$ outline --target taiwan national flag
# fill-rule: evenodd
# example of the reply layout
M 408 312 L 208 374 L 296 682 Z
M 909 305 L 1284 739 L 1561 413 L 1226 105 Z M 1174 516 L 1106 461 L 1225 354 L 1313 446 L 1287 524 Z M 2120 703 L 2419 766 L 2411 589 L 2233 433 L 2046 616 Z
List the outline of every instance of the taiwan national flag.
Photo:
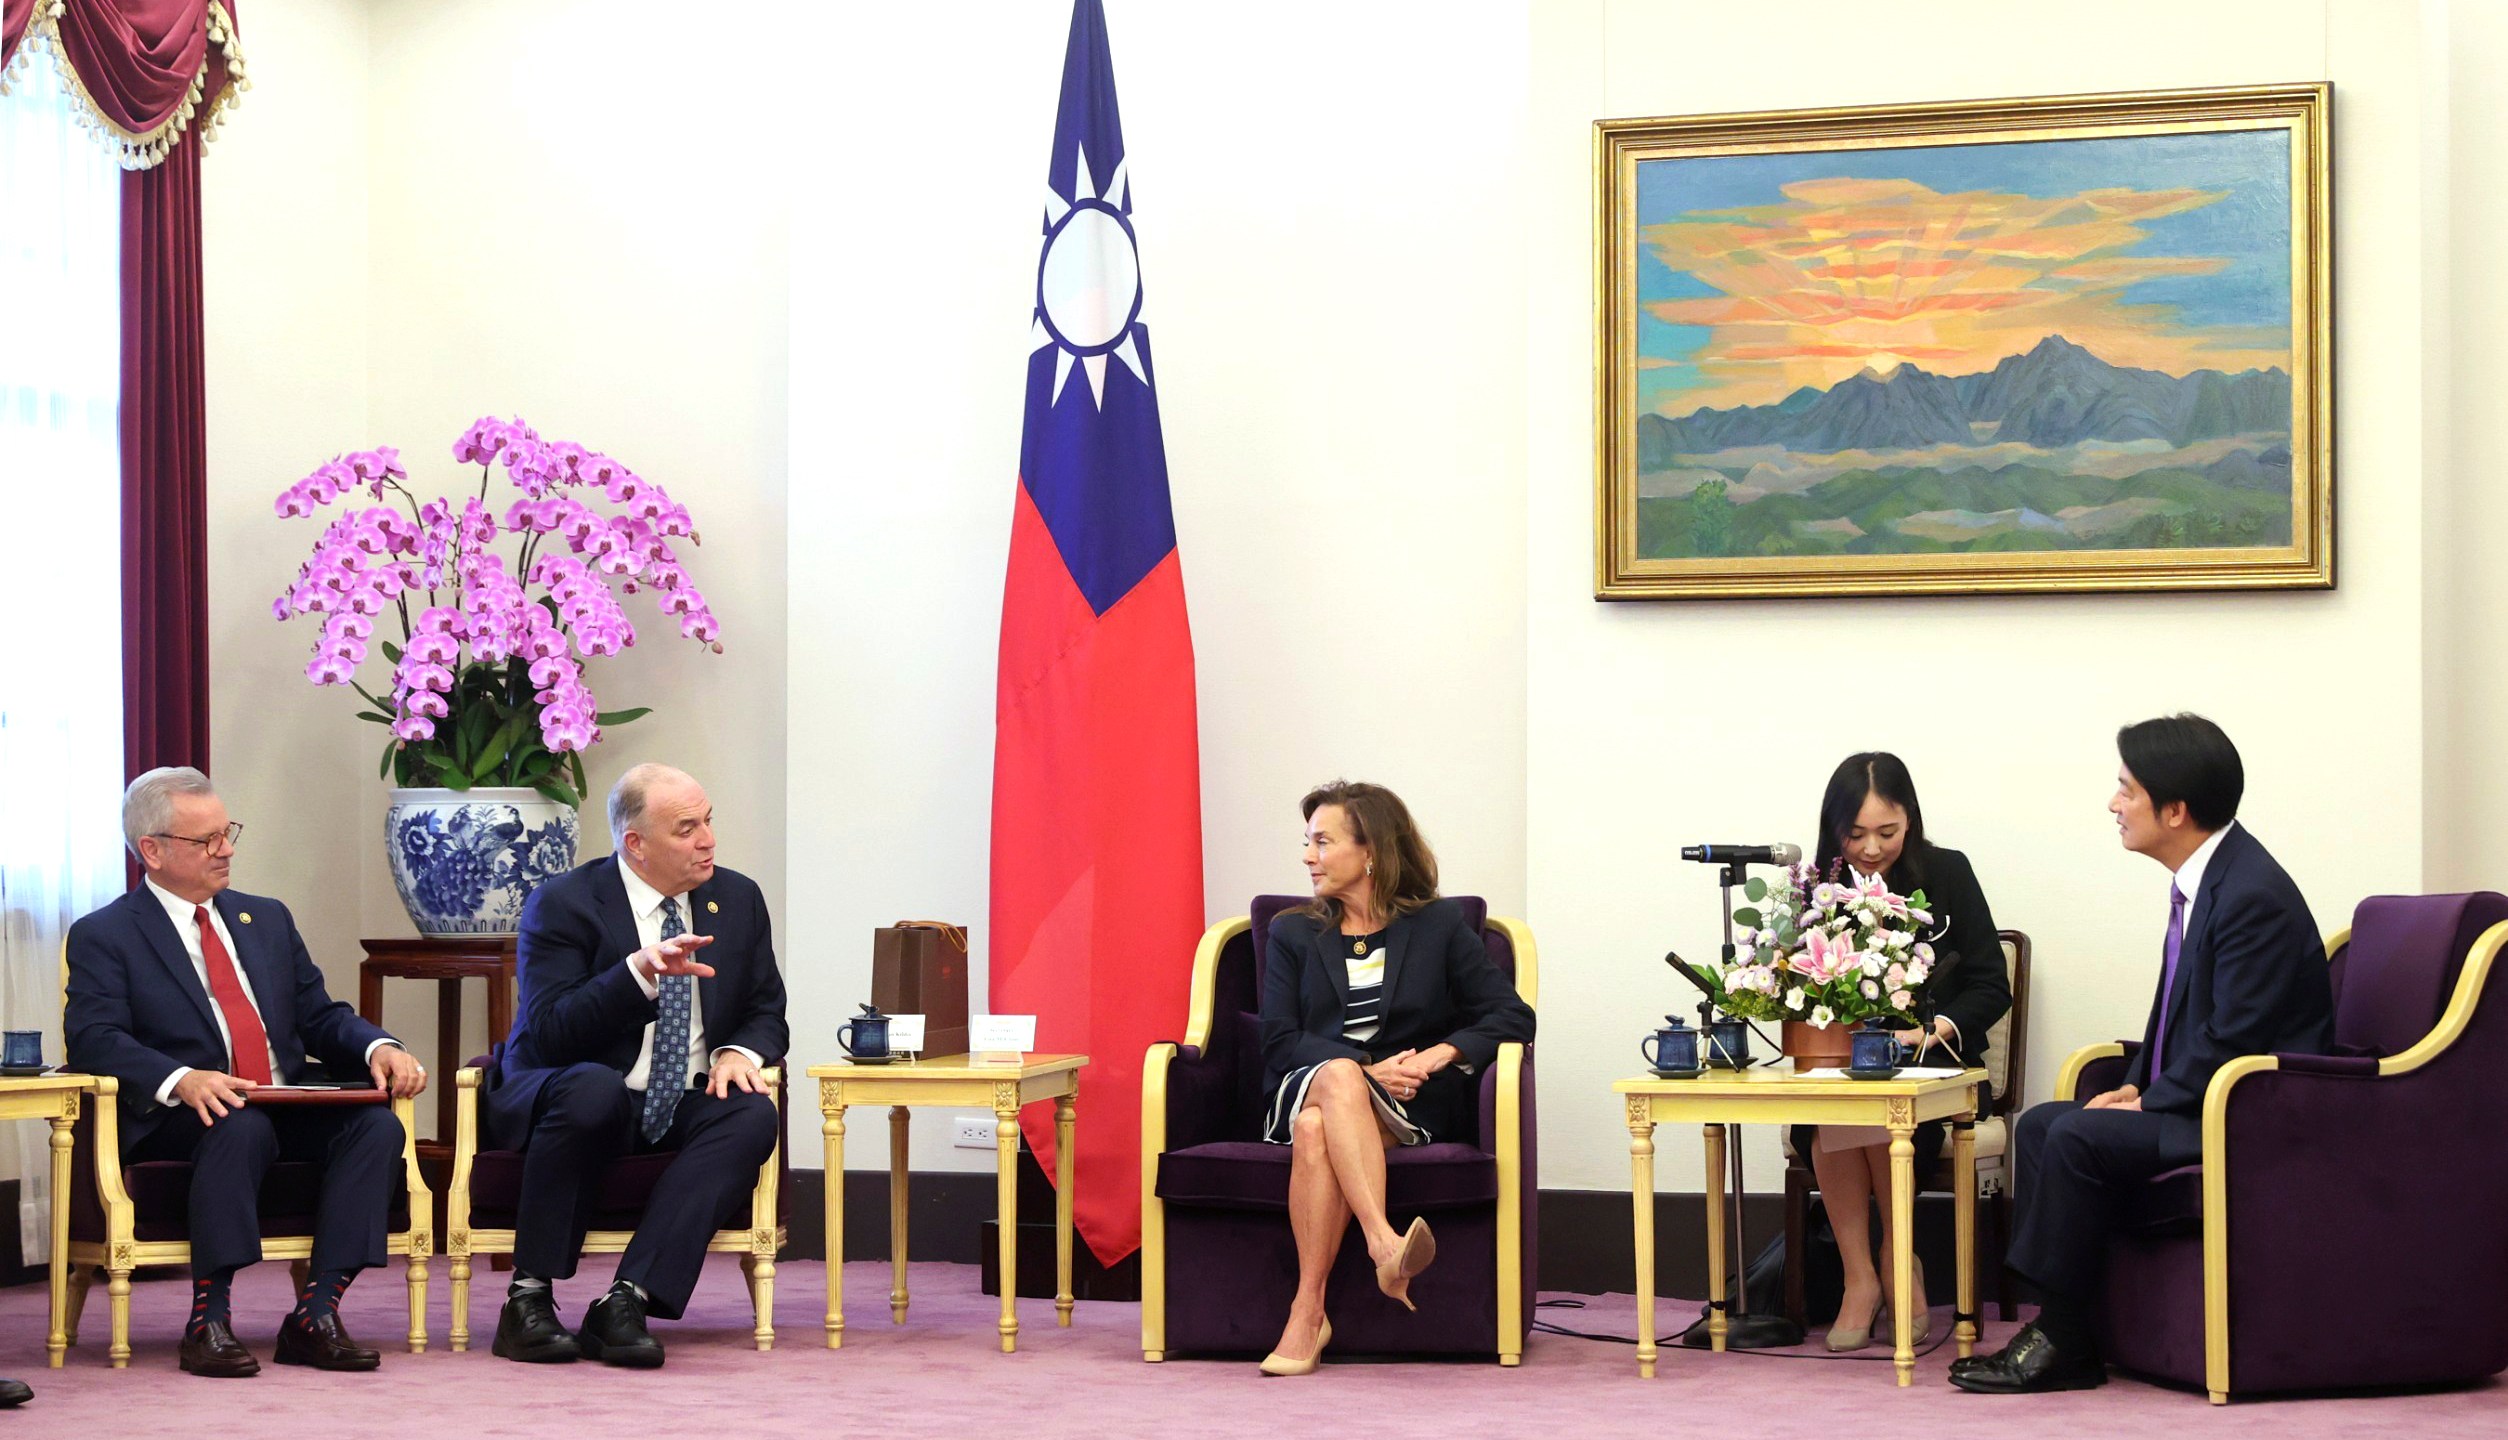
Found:
M 1088 1053 L 1077 1131 L 1076 1227 L 1100 1261 L 1110 1266 L 1139 1247 L 1139 1075 L 1147 1046 L 1183 1028 L 1192 956 L 1204 921 L 1194 661 L 1172 514 L 1122 135 L 1100 1 L 1077 0 L 1069 39 L 1048 174 L 1020 466 L 1000 641 L 991 858 L 990 1002 L 994 1013 L 1037 1015 L 1038 1050 Z M 1054 1164 L 1051 1107 L 1037 1106 L 1022 1118 L 1027 1140 L 1050 1176 Z

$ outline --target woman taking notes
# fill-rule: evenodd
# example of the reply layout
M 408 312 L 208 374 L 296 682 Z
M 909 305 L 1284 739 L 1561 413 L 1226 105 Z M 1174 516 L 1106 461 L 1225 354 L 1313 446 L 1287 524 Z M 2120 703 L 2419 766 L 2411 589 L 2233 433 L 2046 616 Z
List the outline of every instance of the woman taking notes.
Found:
M 1350 1222 L 1360 1225 L 1382 1292 L 1409 1307 L 1408 1283 L 1434 1259 L 1435 1243 L 1423 1218 L 1397 1233 L 1386 1215 L 1386 1147 L 1476 1139 L 1479 1070 L 1494 1060 L 1500 1043 L 1531 1041 L 1535 1017 L 1488 956 L 1481 936 L 1453 902 L 1438 897 L 1436 860 L 1399 798 L 1379 785 L 1335 781 L 1306 795 L 1304 858 L 1315 898 L 1272 924 L 1264 967 L 1261 1031 L 1269 1094 L 1266 1139 L 1293 1146 L 1289 1207 L 1299 1263 L 1298 1286 L 1279 1342 L 1260 1367 L 1267 1376 L 1309 1374 L 1331 1337 L 1324 1308 L 1326 1279 Z
M 1923 890 L 1934 921 L 1933 943 L 1938 957 L 1927 1005 L 1935 1013 L 1929 1028 L 1897 1032 L 1902 1043 L 1927 1046 L 1917 1065 L 1980 1065 L 1991 1027 L 2011 1008 L 2012 999 L 1997 929 L 1973 870 L 1963 854 L 1932 844 L 1926 837 L 1918 797 L 1904 762 L 1884 751 L 1849 756 L 1831 776 L 1821 805 L 1816 861 L 1823 869 L 1841 858 L 1859 880 L 1877 876 L 1900 896 Z M 1845 1276 L 1843 1304 L 1826 1340 L 1832 1352 L 1861 1348 L 1881 1323 L 1890 1297 L 1874 1259 L 1870 1222 L 1872 1199 L 1890 1193 L 1887 1132 L 1874 1127 L 1797 1127 L 1795 1150 L 1809 1155 L 1839 1248 Z M 1941 1153 L 1945 1125 L 1929 1124 L 1916 1131 L 1916 1173 L 1929 1174 Z M 1920 1342 L 1930 1330 L 1918 1268 L 1912 1332 Z M 1884 1203 L 1882 1245 L 1890 1245 L 1889 1207 Z M 1979 1107 L 1990 1103 L 1980 1084 Z

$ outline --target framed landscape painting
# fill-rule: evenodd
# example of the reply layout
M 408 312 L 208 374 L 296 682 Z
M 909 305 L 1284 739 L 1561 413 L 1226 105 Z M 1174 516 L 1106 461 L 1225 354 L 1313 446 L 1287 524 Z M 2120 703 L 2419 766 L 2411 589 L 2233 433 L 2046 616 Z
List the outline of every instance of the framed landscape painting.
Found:
M 2329 587 L 2334 583 L 2330 363 L 2330 88 L 2323 84 L 1597 122 L 1597 599 Z

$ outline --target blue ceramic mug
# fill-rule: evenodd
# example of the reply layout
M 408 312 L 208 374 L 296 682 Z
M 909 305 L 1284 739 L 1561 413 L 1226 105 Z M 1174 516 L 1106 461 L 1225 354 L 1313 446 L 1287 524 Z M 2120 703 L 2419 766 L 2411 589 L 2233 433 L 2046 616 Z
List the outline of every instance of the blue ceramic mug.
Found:
M 1905 1063 L 1909 1048 L 1897 1040 L 1887 1028 L 1870 1026 L 1857 1029 L 1850 1034 L 1850 1068 L 1858 1070 L 1882 1070 L 1895 1068 Z
M 883 1059 L 890 1057 L 889 1032 L 889 1017 L 878 1012 L 874 1006 L 864 1005 L 862 1013 L 846 1024 L 840 1025 L 838 1035 L 840 1046 L 848 1056 L 856 1058 Z
M 1705 1028 L 1706 1062 L 1710 1067 L 1739 1070 L 1746 1068 L 1750 1062 L 1747 1025 L 1739 1019 L 1723 1018 L 1712 1022 Z
M 1650 1068 L 1661 1073 L 1695 1073 L 1699 1068 L 1697 1056 L 1697 1032 L 1676 1017 L 1667 1017 L 1669 1024 L 1641 1040 L 1640 1051 Z M 1647 1049 L 1650 1043 L 1654 1048 L 1651 1054 Z
M 42 1057 L 42 1032 L 33 1030 L 13 1031 L 0 1032 L 0 1066 L 10 1070 L 28 1071 L 41 1069 L 44 1063 Z

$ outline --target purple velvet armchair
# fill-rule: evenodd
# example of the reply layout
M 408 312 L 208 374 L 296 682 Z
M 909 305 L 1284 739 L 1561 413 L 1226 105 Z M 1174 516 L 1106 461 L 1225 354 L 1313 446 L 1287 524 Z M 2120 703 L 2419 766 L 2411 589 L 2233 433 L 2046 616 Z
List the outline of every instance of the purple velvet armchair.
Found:
M 455 1150 L 447 1195 L 447 1249 L 451 1282 L 451 1349 L 464 1352 L 470 1343 L 469 1296 L 473 1256 L 511 1255 L 521 1191 L 522 1152 L 482 1149 L 480 1088 L 490 1057 L 480 1055 L 457 1073 Z M 737 1254 L 753 1301 L 755 1349 L 772 1350 L 774 1259 L 788 1239 L 789 1173 L 788 1122 L 781 1065 L 770 1065 L 761 1072 L 778 1113 L 778 1142 L 760 1169 L 747 1226 L 717 1231 L 706 1249 Z M 654 1189 L 677 1152 L 632 1154 L 612 1162 L 603 1176 L 598 1208 L 583 1246 L 585 1253 L 623 1253 Z
M 1189 1353 L 1260 1354 L 1275 1340 L 1295 1287 L 1296 1253 L 1287 1215 L 1290 1150 L 1259 1138 L 1264 1110 L 1258 998 L 1271 921 L 1304 897 L 1262 896 L 1246 915 L 1210 927 L 1196 953 L 1184 1040 L 1152 1045 L 1144 1061 L 1142 1118 L 1142 1348 L 1148 1361 Z M 1336 1260 L 1326 1299 L 1340 1353 L 1495 1355 L 1503 1366 L 1520 1365 L 1537 1284 L 1534 1059 L 1526 1046 L 1509 1043 L 1482 1075 L 1477 1143 L 1445 1142 L 1390 1152 L 1387 1165 L 1388 1212 L 1397 1228 L 1414 1215 L 1429 1215 L 1439 1241 L 1437 1263 L 1410 1286 L 1417 1314 L 1381 1296 L 1355 1226 Z M 1524 922 L 1487 916 L 1485 901 L 1458 896 L 1468 916 L 1480 923 L 1489 954 L 1527 1003 L 1537 1005 L 1535 946 Z
M 2138 1200 L 2133 1225 L 2110 1247 L 2102 1338 L 2108 1360 L 2129 1370 L 2206 1389 L 2214 1403 L 2261 1393 L 2470 1382 L 2508 1369 L 2508 1231 L 2496 1222 L 2508 1204 L 2508 970 L 2496 962 L 2508 936 L 2508 895 L 2485 893 L 2365 899 L 2350 928 L 2328 941 L 2338 1054 L 2240 1057 L 2219 1070 L 2205 1093 L 2202 1163 L 2154 1178 Z M 2103 1045 L 2075 1052 L 2057 1083 L 2058 1099 L 2090 1094 L 2120 1084 L 2134 1045 Z

